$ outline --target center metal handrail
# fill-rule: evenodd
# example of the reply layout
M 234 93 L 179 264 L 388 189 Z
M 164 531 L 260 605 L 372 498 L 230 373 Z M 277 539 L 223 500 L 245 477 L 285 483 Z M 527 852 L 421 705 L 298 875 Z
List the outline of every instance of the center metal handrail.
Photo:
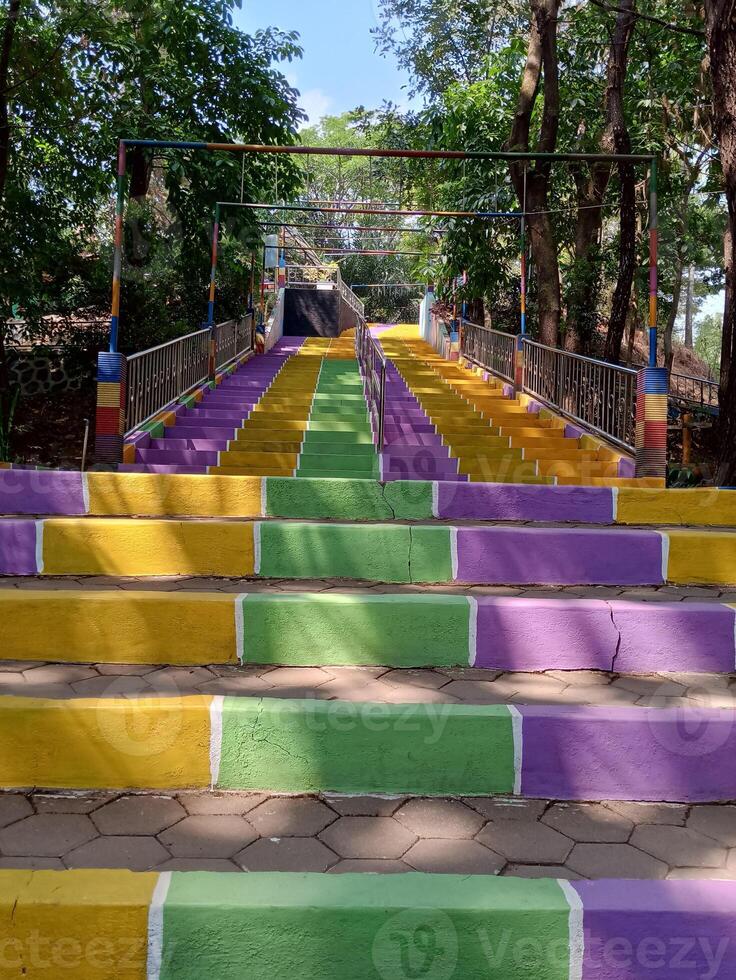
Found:
M 462 319 L 460 349 L 463 357 L 502 379 L 514 383 L 517 337 L 513 335 Z
M 386 358 L 370 332 L 363 319 L 359 318 L 355 333 L 355 351 L 364 385 L 364 392 L 371 416 L 374 439 L 376 447 L 379 452 L 383 450 L 385 442 L 386 362 Z
M 637 370 L 552 348 L 522 337 L 523 367 L 523 390 L 568 418 L 597 433 L 610 442 L 630 452 L 635 446 L 636 430 Z

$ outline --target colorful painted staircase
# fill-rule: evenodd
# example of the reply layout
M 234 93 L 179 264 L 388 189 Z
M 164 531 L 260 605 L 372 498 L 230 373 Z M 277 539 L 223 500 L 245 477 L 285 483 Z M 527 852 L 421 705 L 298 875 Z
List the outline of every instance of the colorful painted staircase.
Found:
M 0 976 L 29 977 L 267 980 L 298 974 L 312 980 L 404 980 L 409 976 L 511 980 L 732 980 L 736 971 L 736 493 L 613 485 L 483 483 L 458 471 L 434 432 L 455 389 L 399 351 L 389 374 L 390 420 L 382 480 L 349 478 L 315 456 L 370 459 L 368 420 L 356 407 L 360 383 L 347 339 L 282 349 L 279 367 L 246 413 L 228 420 L 226 443 L 209 473 L 171 472 L 194 463 L 138 463 L 165 471 L 77 474 L 0 469 Z M 419 466 L 436 466 L 442 479 L 417 479 Z M 254 467 L 286 475 L 240 475 Z

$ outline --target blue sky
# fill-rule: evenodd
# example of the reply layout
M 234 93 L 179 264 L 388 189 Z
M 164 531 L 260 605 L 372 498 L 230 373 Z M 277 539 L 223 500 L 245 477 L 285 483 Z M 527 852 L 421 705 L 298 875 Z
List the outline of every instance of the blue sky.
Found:
M 262 27 L 273 26 L 299 32 L 304 53 L 303 59 L 283 66 L 282 70 L 289 80 L 301 93 L 301 104 L 314 124 L 323 115 L 340 113 L 362 104 L 369 108 L 378 107 L 386 99 L 405 106 L 408 102 L 406 92 L 401 89 L 407 79 L 398 69 L 392 58 L 383 58 L 374 51 L 375 43 L 370 31 L 377 23 L 376 12 L 377 0 L 283 0 L 268 3 L 261 0 L 244 0 L 243 9 L 236 14 L 236 23 L 250 33 Z

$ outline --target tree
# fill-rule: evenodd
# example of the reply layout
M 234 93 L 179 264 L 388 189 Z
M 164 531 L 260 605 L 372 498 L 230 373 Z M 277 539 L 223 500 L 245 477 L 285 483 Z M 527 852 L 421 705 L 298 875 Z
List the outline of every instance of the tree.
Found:
M 722 317 L 717 314 L 710 314 L 702 319 L 697 325 L 694 349 L 698 356 L 708 364 L 712 377 L 719 377 L 722 340 L 722 330 L 723 324 Z
M 489 78 L 494 56 L 513 38 L 520 35 L 526 26 L 527 8 L 526 0 L 402 0 L 379 0 L 380 22 L 374 33 L 381 54 L 393 54 L 400 65 L 410 73 L 412 81 L 410 95 L 422 94 L 430 103 L 440 101 L 448 89 L 454 84 L 470 85 Z
M 530 152 L 533 118 L 539 90 L 543 86 L 543 107 L 535 151 L 542 153 L 553 153 L 556 148 L 560 114 L 559 91 L 559 69 L 557 53 L 557 15 L 562 0 L 531 0 L 531 16 L 526 61 L 522 74 L 516 110 L 507 147 L 511 152 Z M 519 202 L 529 215 L 531 246 L 537 277 L 537 292 L 540 341 L 550 346 L 557 346 L 560 325 L 561 305 L 560 279 L 556 237 L 548 206 L 551 165 L 549 160 L 539 159 L 532 164 L 512 163 L 511 172 Z
M 720 405 L 720 449 L 717 482 L 723 486 L 736 486 L 736 0 L 705 0 L 708 49 L 713 90 L 714 125 L 719 147 L 719 154 L 725 188 L 729 220 L 724 249 L 724 260 L 726 279 L 726 293 L 722 338 Z

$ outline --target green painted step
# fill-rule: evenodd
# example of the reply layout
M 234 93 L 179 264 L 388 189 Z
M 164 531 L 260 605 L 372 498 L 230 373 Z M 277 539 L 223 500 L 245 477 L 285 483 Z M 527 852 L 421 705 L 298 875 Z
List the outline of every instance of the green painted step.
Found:
M 348 471 L 362 473 L 367 478 L 378 475 L 378 462 L 376 458 L 348 455 L 314 454 L 302 453 L 300 457 L 299 472 L 304 475 L 311 471 L 318 475 L 325 473 L 336 475 L 340 472 Z
M 328 442 L 311 439 L 311 433 L 309 433 L 303 444 L 302 451 L 302 455 L 326 454 L 335 455 L 367 456 L 371 457 L 375 455 L 374 445 L 370 443 Z
M 299 479 L 310 480 L 332 480 L 330 479 L 359 480 L 376 479 L 377 475 L 366 471 L 346 470 L 337 472 L 333 469 L 322 471 L 311 468 L 300 470 L 294 475 Z
M 347 444 L 360 444 L 373 446 L 374 442 L 372 433 L 369 426 L 365 432 L 344 431 L 325 429 L 326 430 L 312 429 L 308 430 L 307 435 L 311 442 L 315 443 L 319 442 L 327 444 L 339 443 L 342 450 L 342 445 Z

